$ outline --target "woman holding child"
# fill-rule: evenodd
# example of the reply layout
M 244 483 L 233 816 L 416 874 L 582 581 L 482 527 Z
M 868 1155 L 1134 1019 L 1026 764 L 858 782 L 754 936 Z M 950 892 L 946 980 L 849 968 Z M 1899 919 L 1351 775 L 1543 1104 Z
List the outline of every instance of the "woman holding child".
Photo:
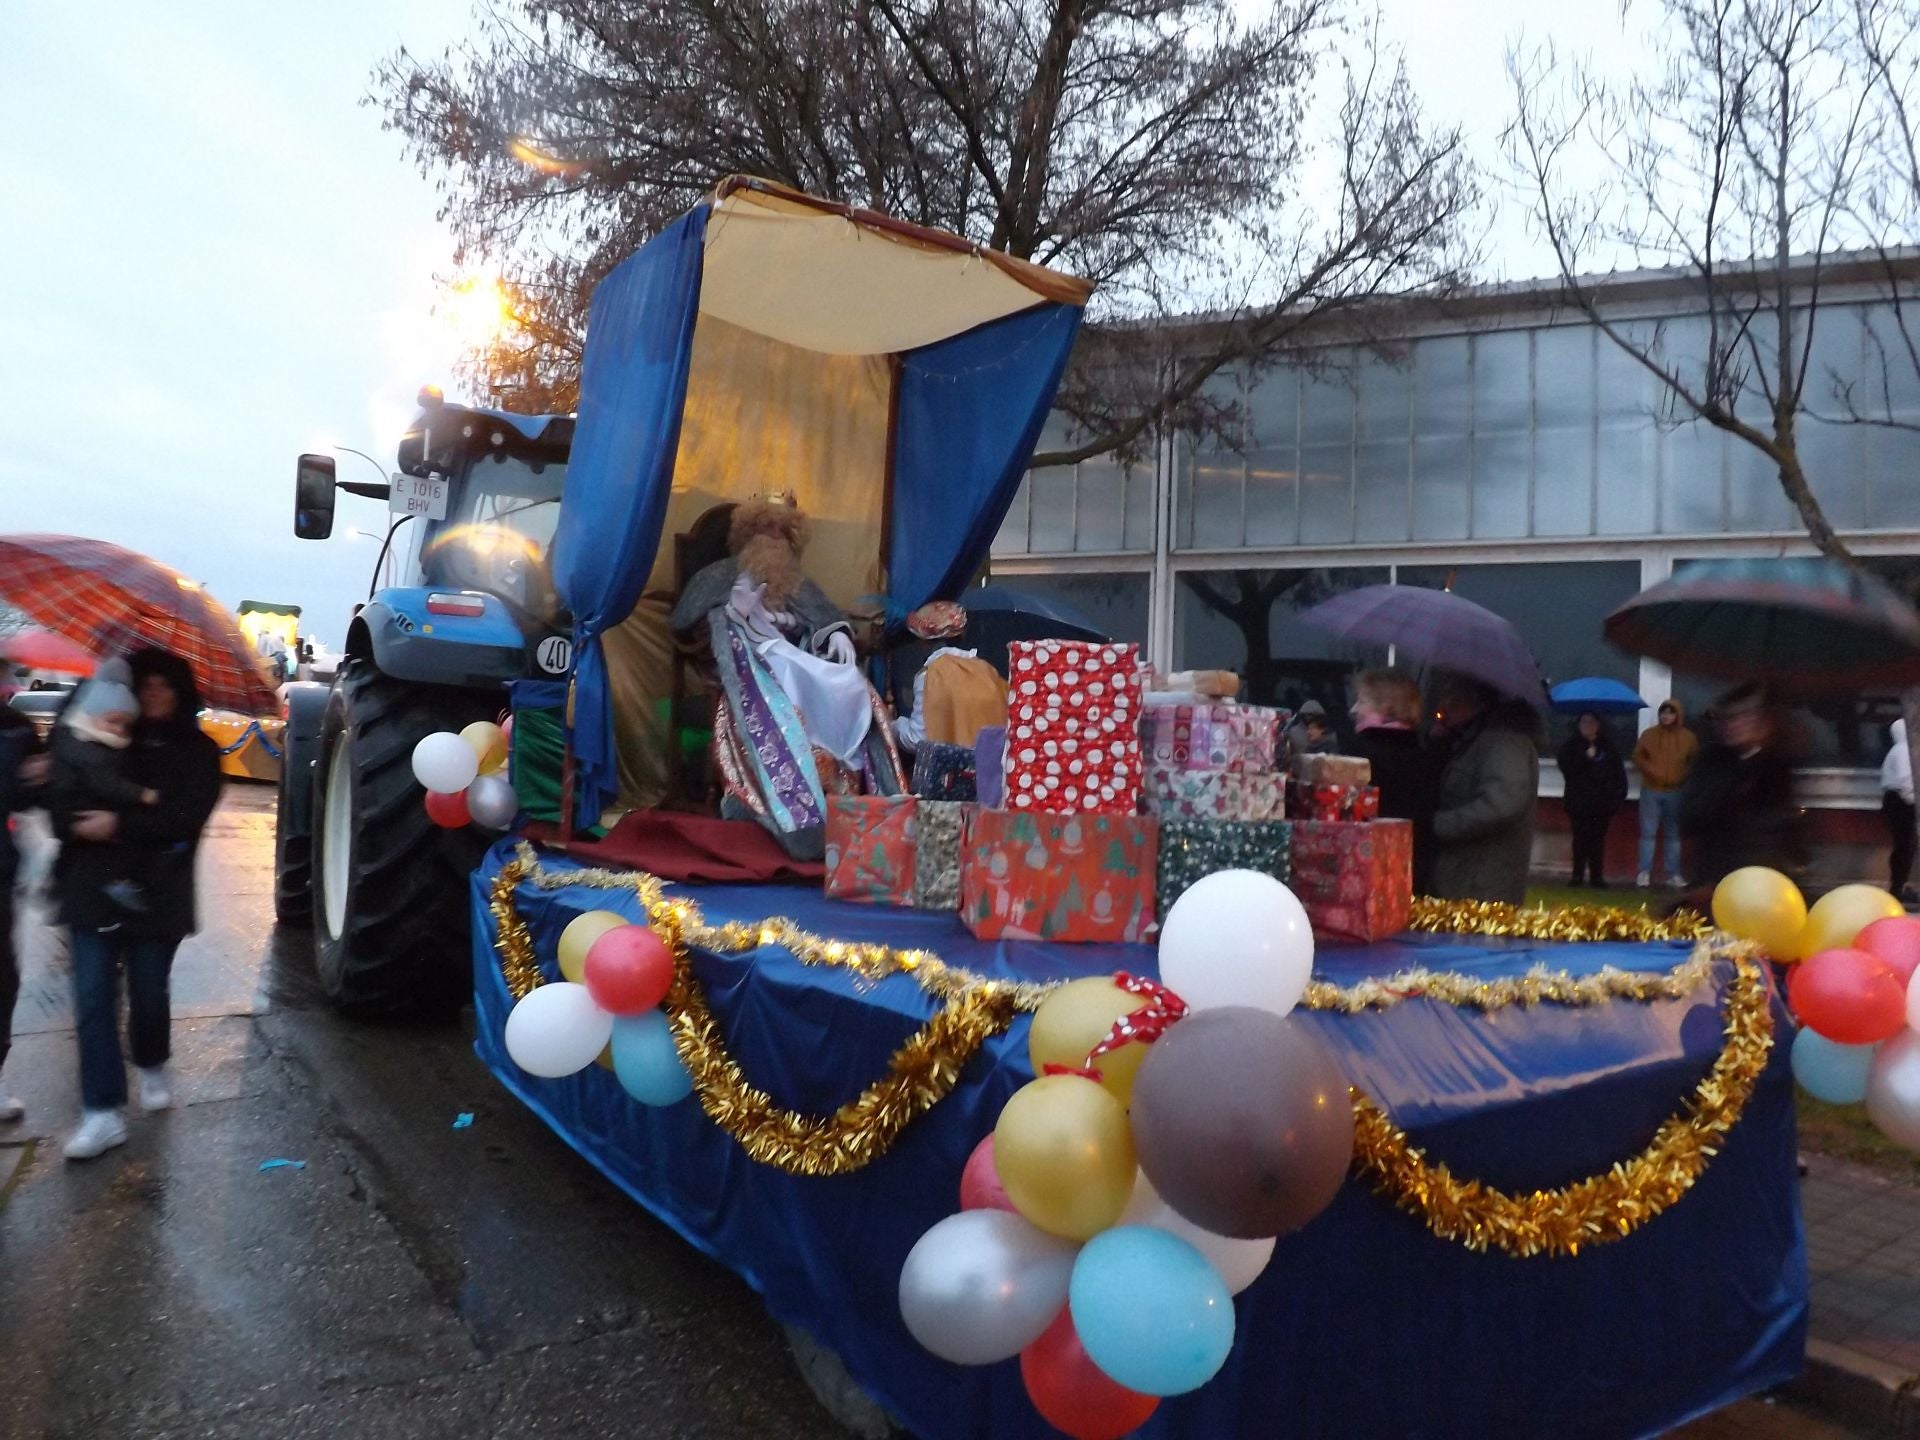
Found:
M 90 1159 L 126 1141 L 127 1085 L 117 1019 L 120 969 L 127 974 L 129 1049 L 140 1076 L 139 1099 L 147 1112 L 170 1108 L 169 979 L 175 950 L 195 930 L 194 869 L 199 837 L 217 801 L 221 783 L 218 748 L 198 727 L 200 699 L 189 665 L 166 650 L 144 649 L 103 669 L 71 702 L 53 738 L 54 771 L 48 803 L 62 848 L 53 883 L 61 921 L 69 928 L 84 1116 L 64 1151 L 68 1159 Z

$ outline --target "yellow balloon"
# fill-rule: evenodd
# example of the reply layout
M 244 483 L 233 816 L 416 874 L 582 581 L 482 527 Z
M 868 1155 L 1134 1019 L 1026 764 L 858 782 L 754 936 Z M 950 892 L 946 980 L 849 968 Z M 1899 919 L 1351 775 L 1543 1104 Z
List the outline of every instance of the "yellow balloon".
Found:
M 615 1071 L 611 1042 L 610 1041 L 596 1058 L 595 1063 L 609 1072 Z
M 1786 876 L 1771 868 L 1755 866 L 1735 870 L 1722 879 L 1713 893 L 1711 909 L 1716 925 L 1739 938 L 1757 942 L 1772 958 L 1783 960 L 1798 958 L 1797 942 L 1808 915 L 1807 903 L 1796 885 Z
M 480 774 L 496 773 L 506 766 L 508 758 L 507 740 L 500 726 L 491 721 L 476 721 L 463 728 L 459 734 L 478 757 Z
M 1003 1108 L 994 1132 L 994 1165 L 1003 1188 L 1021 1215 L 1040 1229 L 1082 1242 L 1115 1224 L 1131 1197 L 1136 1159 L 1126 1108 L 1101 1086 L 1074 1074 L 1039 1078 L 1018 1090 Z
M 561 935 L 558 947 L 559 966 L 564 979 L 576 983 L 584 983 L 584 966 L 587 953 L 595 941 L 608 931 L 631 923 L 627 918 L 615 912 L 604 910 L 584 912 L 568 923 Z
M 1109 1035 L 1115 1020 L 1147 1005 L 1146 998 L 1121 989 L 1110 977 L 1092 977 L 1071 981 L 1049 994 L 1033 1015 L 1029 1036 L 1029 1053 L 1036 1076 L 1044 1076 L 1049 1063 L 1076 1070 L 1085 1066 L 1091 1048 Z M 1129 1105 L 1135 1077 L 1149 1047 L 1133 1040 L 1101 1056 L 1093 1063 L 1101 1073 L 1101 1085 L 1123 1105 Z
M 1891 893 L 1878 887 L 1865 884 L 1851 884 L 1836 888 L 1816 901 L 1809 912 L 1797 946 L 1797 958 L 1804 958 L 1830 949 L 1850 947 L 1861 929 L 1879 919 L 1904 915 L 1904 908 Z

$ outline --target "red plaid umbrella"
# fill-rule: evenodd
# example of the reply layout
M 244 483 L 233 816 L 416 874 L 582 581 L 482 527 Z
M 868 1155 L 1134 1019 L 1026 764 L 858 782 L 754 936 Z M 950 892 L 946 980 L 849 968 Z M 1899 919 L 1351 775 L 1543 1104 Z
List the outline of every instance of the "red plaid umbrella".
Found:
M 206 705 L 247 714 L 271 713 L 279 708 L 276 693 L 236 618 L 194 582 L 149 557 L 103 541 L 61 535 L 0 535 L 0 597 L 47 629 L 98 655 L 118 654 L 145 644 L 165 648 L 189 662 Z
M 0 640 L 0 658 L 24 668 L 80 676 L 91 676 L 97 667 L 97 659 L 83 648 L 71 641 L 43 629 L 26 629 Z

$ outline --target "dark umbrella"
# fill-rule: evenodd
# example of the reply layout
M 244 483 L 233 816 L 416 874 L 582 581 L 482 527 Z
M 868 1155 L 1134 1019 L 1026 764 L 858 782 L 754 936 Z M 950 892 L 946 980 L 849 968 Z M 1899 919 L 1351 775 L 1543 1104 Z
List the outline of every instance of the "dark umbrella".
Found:
M 1582 677 L 1553 686 L 1549 694 L 1553 710 L 1561 714 L 1632 715 L 1647 707 L 1645 700 L 1630 686 L 1608 677 Z
M 236 618 L 193 581 L 151 558 L 106 542 L 62 535 L 0 535 L 0 596 L 48 629 L 94 653 L 107 656 L 141 646 L 155 646 L 173 652 L 190 665 L 204 702 L 211 707 L 258 715 L 278 710 L 278 699 Z
M 1012 640 L 1056 639 L 1095 642 L 1111 638 L 1100 628 L 1067 605 L 1007 586 L 990 585 L 965 592 L 958 598 L 968 617 L 963 643 L 1005 674 L 1008 668 L 1007 647 Z
M 1705 561 L 1689 567 L 1687 574 L 1647 589 L 1614 612 L 1605 622 L 1605 637 L 1619 648 L 1666 662 L 1678 670 L 1731 681 L 1756 680 L 1797 696 L 1854 695 L 1871 690 L 1896 690 L 1920 684 L 1920 615 L 1884 583 L 1842 562 L 1821 557 Z
M 1501 694 L 1544 708 L 1547 703 L 1546 689 L 1537 662 L 1516 629 L 1508 621 L 1479 605 L 1449 592 L 1413 586 L 1377 585 L 1351 590 L 1301 613 L 1299 621 L 1358 644 L 1391 645 L 1422 667 L 1447 669 L 1483 682 Z

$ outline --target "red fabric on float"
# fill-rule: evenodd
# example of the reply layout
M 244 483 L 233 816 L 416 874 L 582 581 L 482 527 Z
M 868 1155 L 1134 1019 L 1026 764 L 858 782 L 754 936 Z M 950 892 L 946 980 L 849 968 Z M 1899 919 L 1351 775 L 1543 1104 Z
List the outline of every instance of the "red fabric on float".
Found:
M 823 880 L 824 872 L 821 862 L 796 860 L 786 854 L 772 835 L 754 822 L 726 820 L 680 812 L 644 810 L 629 813 L 601 840 L 578 841 L 564 848 L 571 857 L 583 863 L 644 870 L 665 880 L 687 882 L 763 882 L 779 880 Z M 536 821 L 526 826 L 526 837 L 542 846 L 558 846 L 558 826 Z

